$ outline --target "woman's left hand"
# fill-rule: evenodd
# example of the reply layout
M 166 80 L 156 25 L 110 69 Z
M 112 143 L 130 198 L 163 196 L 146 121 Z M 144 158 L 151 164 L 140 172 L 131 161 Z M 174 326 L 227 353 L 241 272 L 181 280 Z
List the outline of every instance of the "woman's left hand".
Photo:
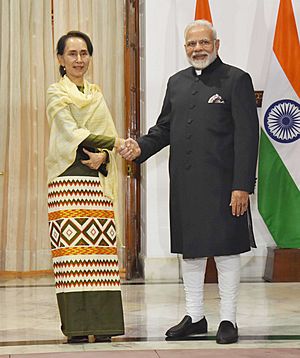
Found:
M 88 155 L 90 159 L 86 160 L 81 160 L 81 163 L 85 165 L 91 169 L 97 170 L 100 166 L 102 163 L 106 161 L 106 156 L 107 156 L 106 152 L 102 152 L 98 153 L 91 152 L 84 148 L 83 149 L 84 153 Z

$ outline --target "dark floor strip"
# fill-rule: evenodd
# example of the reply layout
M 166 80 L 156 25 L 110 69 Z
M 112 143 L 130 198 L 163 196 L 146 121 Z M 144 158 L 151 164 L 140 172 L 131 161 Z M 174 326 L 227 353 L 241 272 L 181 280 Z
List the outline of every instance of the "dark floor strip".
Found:
M 149 285 L 174 284 L 183 284 L 182 280 L 177 280 L 179 281 L 155 281 L 151 282 L 139 281 L 127 281 L 121 282 L 121 286 L 145 285 Z M 29 288 L 50 287 L 55 287 L 55 286 L 54 282 L 53 284 L 39 284 L 33 285 L 35 284 L 21 285 L 0 285 L 0 289 L 17 288 Z M 250 281 L 252 280 L 248 280 L 246 281 L 241 281 L 241 283 L 266 283 L 265 281 L 261 280 L 256 280 Z M 216 284 L 214 283 L 204 283 L 207 285 L 212 284 Z
M 55 285 L 53 284 L 42 284 L 34 285 L 30 284 L 32 285 L 14 285 L 0 286 L 0 289 L 4 289 L 17 288 L 32 288 L 49 287 L 55 287 Z
M 161 342 L 166 340 L 169 341 L 213 341 L 217 338 L 213 336 L 189 336 L 189 337 L 173 339 L 161 337 L 112 337 L 112 343 L 131 342 Z M 239 336 L 239 341 L 287 341 L 300 340 L 300 335 L 259 335 L 251 336 L 249 335 Z M 31 341 L 12 341 L 0 342 L 0 346 L 21 346 L 48 345 L 52 345 L 67 344 L 65 340 L 33 340 Z
M 9 285 L 5 286 L 5 285 L 0 286 L 0 289 L 22 288 L 31 288 L 50 287 L 55 287 L 55 286 L 54 282 L 53 284 L 42 284 L 32 285 L 34 284 L 26 285 Z M 121 286 L 142 285 L 148 285 L 175 284 L 182 284 L 182 280 L 177 282 L 133 282 L 121 282 Z
M 175 284 L 182 284 L 182 281 L 180 280 L 178 281 L 155 281 L 151 282 L 137 281 L 128 281 L 122 282 L 121 280 L 121 285 L 125 286 L 142 285 L 148 285 Z M 55 284 L 53 283 L 49 284 L 41 284 L 15 285 L 0 285 L 0 289 L 15 288 L 29 288 L 48 287 L 55 287 Z
M 278 341 L 276 340 L 285 341 L 296 340 L 300 340 L 300 335 L 250 335 L 242 335 L 244 336 L 239 336 L 239 341 Z M 170 338 L 166 338 L 167 341 L 194 341 L 192 340 L 207 341 L 214 340 L 217 338 L 214 336 L 191 336 L 187 337 L 174 339 Z

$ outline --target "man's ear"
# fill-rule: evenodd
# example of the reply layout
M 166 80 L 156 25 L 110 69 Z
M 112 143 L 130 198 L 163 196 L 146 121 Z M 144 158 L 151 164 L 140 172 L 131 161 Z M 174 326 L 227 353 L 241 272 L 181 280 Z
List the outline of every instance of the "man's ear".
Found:
M 217 53 L 219 50 L 220 44 L 220 40 L 218 39 L 214 40 L 217 41 L 215 43 Z

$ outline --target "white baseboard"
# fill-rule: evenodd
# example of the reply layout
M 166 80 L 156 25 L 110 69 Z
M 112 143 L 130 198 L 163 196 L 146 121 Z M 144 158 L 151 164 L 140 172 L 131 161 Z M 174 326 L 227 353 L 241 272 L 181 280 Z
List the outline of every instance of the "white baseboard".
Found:
M 181 273 L 179 257 L 175 255 L 172 257 L 167 257 L 155 258 L 141 257 L 141 262 L 143 266 L 144 272 L 144 277 L 145 281 L 177 281 L 181 279 Z M 266 259 L 265 255 L 260 256 L 252 255 L 241 255 L 241 281 L 245 281 L 250 280 L 258 281 L 262 280 L 264 274 Z
M 145 257 L 141 258 L 144 270 L 144 277 L 145 281 L 160 281 L 164 280 L 173 281 L 178 281 L 181 275 L 180 272 L 180 266 L 178 258 L 174 254 L 174 257 L 151 258 Z
M 241 274 L 241 281 L 254 280 L 263 280 L 264 273 L 266 260 L 266 256 L 253 256 L 249 261 L 245 262 L 245 261 L 242 257 L 241 263 L 242 267 Z

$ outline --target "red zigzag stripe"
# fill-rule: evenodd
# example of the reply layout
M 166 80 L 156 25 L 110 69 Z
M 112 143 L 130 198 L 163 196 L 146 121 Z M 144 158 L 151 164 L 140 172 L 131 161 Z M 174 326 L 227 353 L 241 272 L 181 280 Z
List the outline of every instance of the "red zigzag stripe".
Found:
M 89 186 L 93 186 L 95 187 L 100 185 L 100 180 L 91 181 L 83 180 L 79 179 L 81 180 L 62 180 L 51 183 L 47 186 L 50 188 L 58 188 L 64 186 L 82 186 L 84 185 Z
M 97 191 L 90 189 L 85 190 L 79 189 L 70 190 L 66 189 L 67 190 L 55 192 L 51 192 L 48 194 L 48 198 L 50 199 L 54 197 L 68 196 L 68 195 L 72 196 L 75 195 L 84 196 L 82 195 L 95 196 L 99 196 L 103 195 L 103 192 L 101 191 Z
M 60 278 L 67 278 L 80 276 L 84 277 L 85 276 L 119 276 L 119 272 L 118 270 L 116 271 L 95 271 L 86 270 L 88 271 L 83 270 L 85 271 L 67 272 L 66 273 L 56 272 L 54 274 L 55 278 L 59 279 Z
M 53 265 L 54 269 L 64 268 L 64 267 L 68 268 L 72 267 L 89 266 L 117 266 L 118 264 L 118 260 L 106 261 L 95 261 L 89 260 L 77 261 L 76 259 L 76 261 L 60 263 L 54 263 Z
M 76 199 L 71 199 L 69 200 L 64 200 L 58 201 L 56 200 L 50 203 L 48 203 L 48 207 L 51 208 L 58 206 L 67 205 L 95 205 L 99 206 L 101 205 L 106 207 L 109 206 L 111 207 L 113 203 L 102 200 L 91 200 L 87 199 L 83 200 L 84 199 L 80 199 L 74 200 Z
M 119 286 L 120 284 L 120 280 L 112 281 L 114 280 L 107 280 L 99 281 L 101 280 L 93 281 L 90 280 L 86 281 L 79 281 L 63 282 L 59 281 L 56 283 L 56 287 L 58 288 L 63 287 L 80 287 L 89 285 L 90 286 Z

